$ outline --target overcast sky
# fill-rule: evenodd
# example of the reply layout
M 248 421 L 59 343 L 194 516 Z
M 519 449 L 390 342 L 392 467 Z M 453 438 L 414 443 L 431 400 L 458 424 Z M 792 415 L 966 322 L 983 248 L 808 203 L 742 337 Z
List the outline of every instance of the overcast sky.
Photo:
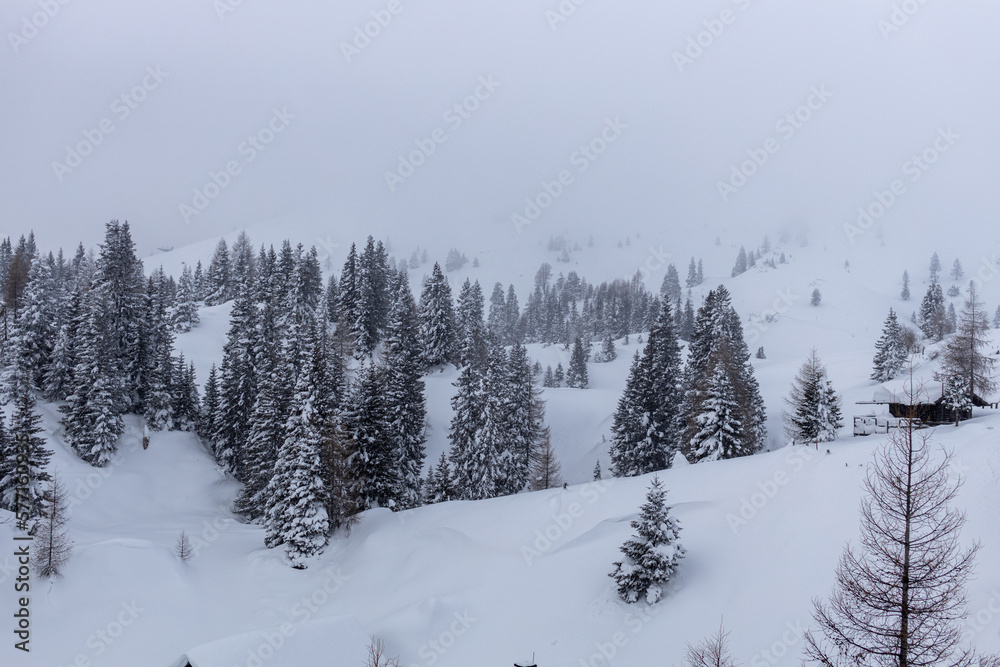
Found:
M 528 228 L 591 230 L 609 226 L 680 233 L 727 234 L 749 244 L 779 225 L 802 225 L 834 242 L 847 242 L 843 228 L 897 179 L 904 187 L 882 222 L 887 235 L 938 224 L 959 231 L 994 228 L 998 201 L 1000 3 L 984 0 L 894 3 L 887 0 L 589 0 L 580 5 L 554 0 L 409 0 L 344 3 L 315 0 L 175 0 L 153 3 L 118 0 L 5 0 L 0 9 L 0 130 L 2 137 L 0 232 L 15 235 L 34 227 L 44 247 L 97 241 L 108 218 L 129 219 L 141 251 L 204 239 L 250 225 L 347 225 L 381 235 L 408 228 L 448 235 L 518 235 L 512 216 L 531 213 L 526 197 L 546 204 L 544 181 L 555 199 Z M 768 159 L 743 183 L 730 170 L 749 159 L 747 151 Z M 937 162 L 916 168 L 906 161 L 926 150 Z M 399 160 L 420 148 L 424 153 L 411 173 Z M 798 110 L 798 126 L 778 122 Z M 741 184 L 722 194 L 719 181 Z

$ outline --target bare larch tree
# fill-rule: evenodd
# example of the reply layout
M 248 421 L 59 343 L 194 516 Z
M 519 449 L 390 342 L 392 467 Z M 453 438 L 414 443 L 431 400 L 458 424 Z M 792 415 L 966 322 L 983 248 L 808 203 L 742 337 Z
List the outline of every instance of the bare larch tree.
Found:
M 836 572 L 836 586 L 828 602 L 814 601 L 814 618 L 820 633 L 806 633 L 806 653 L 808 660 L 830 667 L 966 667 L 980 660 L 980 664 L 994 664 L 991 659 L 978 659 L 974 649 L 960 645 L 966 603 L 965 582 L 971 571 L 979 544 L 963 550 L 958 537 L 965 520 L 964 514 L 952 506 L 962 480 L 949 478 L 951 455 L 948 451 L 934 452 L 928 437 L 915 438 L 911 428 L 895 431 L 870 465 L 864 485 L 867 493 L 861 504 L 860 547 L 846 546 Z

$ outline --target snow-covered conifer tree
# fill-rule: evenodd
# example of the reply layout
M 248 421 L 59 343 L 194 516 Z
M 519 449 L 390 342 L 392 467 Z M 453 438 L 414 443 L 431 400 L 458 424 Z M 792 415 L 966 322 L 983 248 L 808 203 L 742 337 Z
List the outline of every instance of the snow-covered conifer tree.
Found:
M 393 298 L 388 317 L 383 354 L 386 371 L 386 384 L 384 388 L 400 486 L 395 493 L 401 508 L 412 508 L 421 504 L 420 477 L 426 454 L 424 446 L 425 439 L 426 405 L 418 344 L 416 306 L 405 273 L 396 275 Z
M 678 522 L 670 513 L 671 508 L 666 505 L 666 493 L 659 479 L 654 477 L 647 493 L 645 502 L 640 509 L 639 517 L 630 523 L 636 534 L 622 545 L 623 560 L 614 563 L 614 569 L 609 575 L 615 580 L 620 598 L 627 603 L 634 603 L 643 598 L 648 604 L 654 604 L 662 598 L 665 585 L 670 581 L 686 551 L 679 540 L 680 527 Z
M 817 351 L 813 348 L 794 379 L 790 394 L 786 401 L 791 411 L 785 414 L 786 434 L 799 443 L 829 442 L 837 438 L 838 431 L 843 425 L 839 398 L 833 389 L 825 367 L 819 359 Z
M 452 362 L 456 326 L 450 286 L 439 265 L 435 263 L 430 277 L 425 280 L 418 307 L 419 335 L 425 368 Z
M 882 334 L 876 345 L 876 352 L 873 362 L 873 371 L 870 378 L 876 382 L 883 383 L 892 380 L 902 371 L 908 356 L 902 342 L 902 332 L 895 313 L 891 308 L 882 330 Z
M 584 389 L 588 387 L 589 383 L 587 367 L 587 356 L 580 337 L 578 336 L 575 340 L 573 346 L 570 360 L 566 376 L 566 385 L 573 388 Z

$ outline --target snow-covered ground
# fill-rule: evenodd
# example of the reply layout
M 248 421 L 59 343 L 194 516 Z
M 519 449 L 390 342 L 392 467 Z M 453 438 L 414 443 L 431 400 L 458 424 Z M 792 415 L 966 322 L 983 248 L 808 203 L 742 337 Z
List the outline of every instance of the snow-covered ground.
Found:
M 735 658 L 750 666 L 798 664 L 813 597 L 828 594 L 843 544 L 857 535 L 860 483 L 873 451 L 885 437 L 851 438 L 851 415 L 866 412 L 876 385 L 868 379 L 875 340 L 890 305 L 906 320 L 922 296 L 923 254 L 899 265 L 866 263 L 848 268 L 816 248 L 796 248 L 789 264 L 725 280 L 745 327 L 751 352 L 763 344 L 768 359 L 754 361 L 769 416 L 770 452 L 745 459 L 678 467 L 661 473 L 688 552 L 669 594 L 656 606 L 622 604 L 607 575 L 647 489 L 649 477 L 590 482 L 595 459 L 607 471 L 611 417 L 638 342 L 619 346 L 615 363 L 589 365 L 591 389 L 546 389 L 547 419 L 569 488 L 485 501 L 447 503 L 396 514 L 370 511 L 349 537 L 339 536 L 304 572 L 288 568 L 280 550 L 264 549 L 262 528 L 241 524 L 229 510 L 238 485 L 220 472 L 204 445 L 189 433 L 154 433 L 148 451 L 141 448 L 138 422 L 131 421 L 112 466 L 99 470 L 86 466 L 62 443 L 55 406 L 41 405 L 54 461 L 74 499 L 70 529 L 77 549 L 61 581 L 35 584 L 32 593 L 32 653 L 25 656 L 3 643 L 2 665 L 172 667 L 189 650 L 198 667 L 360 665 L 367 635 L 382 637 L 404 665 L 505 667 L 534 654 L 539 667 L 680 664 L 685 643 L 698 641 L 725 621 Z M 958 498 L 969 519 L 962 538 L 984 543 L 970 590 L 970 635 L 983 650 L 1000 651 L 1000 413 L 978 410 L 976 420 L 936 430 L 934 440 L 955 450 L 956 471 L 968 479 Z M 815 344 L 844 400 L 845 427 L 838 441 L 816 449 L 784 446 L 779 412 L 795 371 Z M 177 348 L 196 363 L 200 381 L 221 357 L 228 306 L 202 310 L 202 326 L 177 338 Z M 428 462 L 445 450 L 455 370 L 451 369 L 427 377 L 429 420 Z M 184 564 L 172 552 L 182 529 L 195 539 L 196 557 Z M 529 347 L 543 366 L 569 360 L 561 346 Z M 0 583 L 6 600 L 12 591 L 14 557 L 0 556 Z M 527 283 L 544 250 L 509 268 Z M 580 273 L 596 281 L 608 278 L 597 251 Z M 897 297 L 902 268 L 911 269 L 913 301 L 903 303 Z M 734 250 L 713 248 L 712 275 Z M 1000 288 L 988 280 L 981 291 L 994 308 Z M 808 305 L 813 286 L 823 290 L 822 306 Z M 0 524 L 0 539 L 11 545 L 12 526 Z M 695 297 L 720 281 L 709 276 Z M 768 308 L 776 311 L 772 323 L 761 320 Z

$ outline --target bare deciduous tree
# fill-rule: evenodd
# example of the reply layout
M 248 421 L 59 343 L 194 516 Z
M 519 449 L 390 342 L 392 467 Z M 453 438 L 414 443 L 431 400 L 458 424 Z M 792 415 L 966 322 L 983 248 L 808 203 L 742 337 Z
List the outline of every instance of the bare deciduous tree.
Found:
M 398 656 L 390 658 L 386 655 L 385 641 L 379 638 L 372 637 L 368 649 L 368 655 L 365 667 L 401 667 Z
M 182 531 L 178 538 L 175 548 L 176 554 L 182 562 L 186 562 L 191 559 L 194 554 L 190 540 L 184 531 Z
M 915 439 L 912 428 L 895 431 L 870 466 L 865 483 L 867 494 L 861 504 L 860 547 L 846 546 L 836 573 L 836 587 L 828 602 L 815 601 L 814 618 L 819 627 L 819 636 L 806 633 L 806 654 L 809 660 L 830 667 L 967 667 L 979 660 L 973 649 L 960 646 L 966 601 L 965 582 L 972 569 L 978 543 L 964 550 L 959 543 L 959 533 L 965 521 L 964 514 L 951 506 L 961 482 L 949 479 L 950 452 L 935 457 L 928 436 Z
M 531 489 L 536 491 L 559 487 L 563 485 L 563 479 L 561 475 L 561 467 L 556 457 L 549 438 L 547 436 L 540 446 L 531 466 Z
M 68 495 L 58 474 L 53 474 L 51 486 L 44 498 L 44 513 L 36 528 L 34 545 L 33 564 L 37 573 L 42 577 L 57 578 L 61 576 L 61 570 L 71 555 L 73 546 L 65 527 L 68 519 Z
M 687 643 L 685 659 L 688 667 L 736 667 L 737 664 L 730 655 L 728 647 L 728 634 L 721 623 L 718 632 L 714 635 L 704 640 L 696 646 Z

